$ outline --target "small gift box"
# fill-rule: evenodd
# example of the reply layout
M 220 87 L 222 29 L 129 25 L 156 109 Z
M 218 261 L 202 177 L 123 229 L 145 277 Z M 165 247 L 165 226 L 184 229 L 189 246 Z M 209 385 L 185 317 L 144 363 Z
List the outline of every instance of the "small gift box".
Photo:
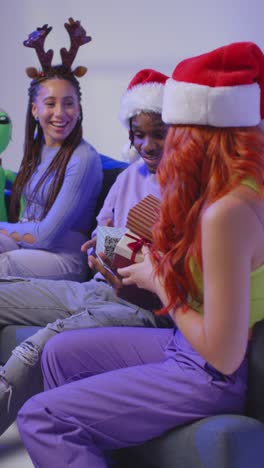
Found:
M 153 225 L 157 219 L 159 211 L 160 201 L 152 195 L 148 195 L 129 211 L 126 227 L 129 228 L 122 238 L 118 242 L 114 250 L 113 267 L 114 269 L 119 268 L 143 261 L 143 255 L 141 250 L 143 245 L 149 245 L 152 240 L 152 229 Z
M 120 240 L 127 230 L 127 228 L 114 227 L 102 226 L 98 226 L 96 233 L 96 252 L 97 256 L 101 251 L 107 256 L 110 261 L 112 261 L 114 256 L 114 250 L 119 240 Z
M 153 226 L 158 219 L 160 204 L 160 200 L 152 195 L 148 195 L 132 208 L 129 211 L 126 226 L 129 230 L 141 237 L 147 241 L 152 242 L 152 230 Z
M 147 242 L 140 237 L 136 235 L 131 231 L 127 231 L 123 236 L 117 243 L 115 247 L 112 265 L 113 269 L 121 268 L 129 265 L 133 263 L 137 263 L 143 261 L 143 255 L 141 251 L 142 246 Z

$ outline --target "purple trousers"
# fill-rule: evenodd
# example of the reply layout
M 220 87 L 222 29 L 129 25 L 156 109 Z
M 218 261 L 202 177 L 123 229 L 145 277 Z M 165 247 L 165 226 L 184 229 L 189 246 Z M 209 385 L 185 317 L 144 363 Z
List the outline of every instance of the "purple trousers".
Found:
M 36 467 L 43 468 L 49 467 L 104 468 L 109 466 L 106 455 L 113 449 L 139 444 L 155 437 L 176 426 L 187 423 L 212 415 L 227 413 L 241 413 L 244 409 L 247 374 L 247 359 L 232 376 L 224 376 L 209 365 L 194 351 L 178 330 L 116 327 L 106 328 L 84 329 L 62 333 L 48 341 L 43 354 L 42 365 L 46 391 L 31 398 L 22 408 L 18 416 L 18 425 L 22 439 Z

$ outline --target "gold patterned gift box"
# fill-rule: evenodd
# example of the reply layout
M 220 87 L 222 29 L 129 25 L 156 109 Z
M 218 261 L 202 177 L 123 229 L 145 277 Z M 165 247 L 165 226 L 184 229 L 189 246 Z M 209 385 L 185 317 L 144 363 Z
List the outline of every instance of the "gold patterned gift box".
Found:
M 159 213 L 160 201 L 152 195 L 148 195 L 131 209 L 130 209 L 127 220 L 126 226 L 128 229 L 127 231 L 116 244 L 114 251 L 112 267 L 114 269 L 120 268 L 135 263 L 143 261 L 142 246 L 145 245 L 150 245 L 152 241 L 152 230 L 153 226 L 157 220 Z

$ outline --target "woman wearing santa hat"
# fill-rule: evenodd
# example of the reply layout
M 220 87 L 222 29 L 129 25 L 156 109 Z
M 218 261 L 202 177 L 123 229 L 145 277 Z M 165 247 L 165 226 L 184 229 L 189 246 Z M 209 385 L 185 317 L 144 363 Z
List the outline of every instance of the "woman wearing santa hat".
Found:
M 264 206 L 263 193 L 264 171 L 264 135 L 259 125 L 264 112 L 264 61 L 262 51 L 254 43 L 235 43 L 181 62 L 165 85 L 162 120 L 171 125 L 165 144 L 165 153 L 158 171 L 162 194 L 160 218 L 154 231 L 155 242 L 151 251 L 145 250 L 144 262 L 118 270 L 125 284 L 135 284 L 156 293 L 164 304 L 161 312 L 168 312 L 176 324 L 173 330 L 113 328 L 74 331 L 56 337 L 49 341 L 42 360 L 45 388 L 50 391 L 37 395 L 26 403 L 19 414 L 18 422 L 22 438 L 36 466 L 62 466 L 103 468 L 108 466 L 106 454 L 109 450 L 139 444 L 158 436 L 170 429 L 212 415 L 227 413 L 243 413 L 247 389 L 248 345 L 252 326 L 264 317 Z M 65 361 L 65 348 L 69 352 Z

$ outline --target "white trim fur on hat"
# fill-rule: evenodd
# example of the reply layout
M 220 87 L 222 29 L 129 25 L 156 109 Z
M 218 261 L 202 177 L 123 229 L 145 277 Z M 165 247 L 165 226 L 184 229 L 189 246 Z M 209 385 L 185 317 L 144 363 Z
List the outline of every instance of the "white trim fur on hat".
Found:
M 142 112 L 148 112 L 159 113 L 161 114 L 162 110 L 163 94 L 164 88 L 164 84 L 152 82 L 152 83 L 141 84 L 137 85 L 130 89 L 126 91 L 126 92 L 121 99 L 119 115 L 119 118 L 122 124 L 127 128 L 129 128 L 129 121 L 133 116 L 137 115 Z
M 260 108 L 260 86 L 256 83 L 233 86 L 219 86 L 213 87 L 187 82 L 183 82 L 172 79 L 168 79 L 165 85 L 162 115 L 164 123 L 175 124 L 206 125 L 217 127 L 228 127 L 251 126 L 258 125 L 261 119 Z

